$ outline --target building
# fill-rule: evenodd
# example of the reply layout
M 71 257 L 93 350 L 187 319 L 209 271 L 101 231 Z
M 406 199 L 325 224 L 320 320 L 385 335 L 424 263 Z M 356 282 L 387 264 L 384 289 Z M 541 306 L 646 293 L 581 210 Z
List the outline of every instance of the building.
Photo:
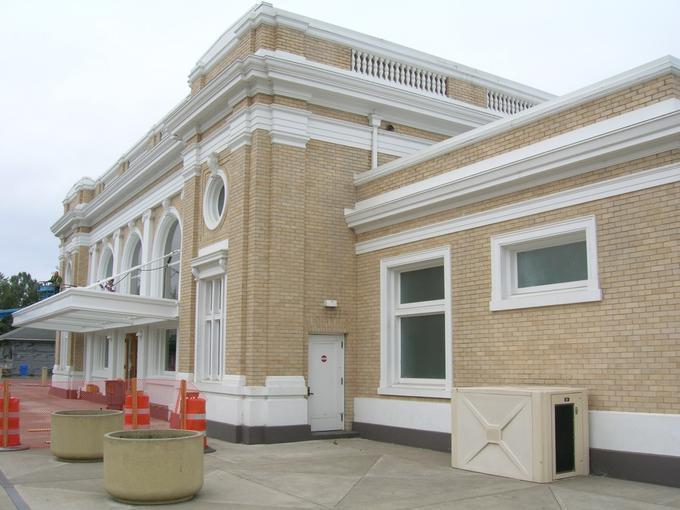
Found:
M 22 327 L 10 331 L 0 336 L 0 366 L 4 375 L 11 376 L 27 375 L 34 376 L 41 376 L 43 367 L 51 370 L 54 364 L 55 356 L 55 331 L 26 327 Z M 25 366 L 25 374 L 21 373 L 21 366 Z
M 590 391 L 591 455 L 594 470 L 668 484 L 667 469 L 680 467 L 680 350 L 679 287 L 680 62 L 669 56 L 560 97 L 378 39 L 280 10 L 261 2 L 229 28 L 201 58 L 189 77 L 191 93 L 99 178 L 79 180 L 64 199 L 64 214 L 52 227 L 62 243 L 61 271 L 71 288 L 15 314 L 15 323 L 60 330 L 52 387 L 59 394 L 117 377 L 139 377 L 156 406 L 174 406 L 178 379 L 188 379 L 208 397 L 209 435 L 252 444 L 303 439 L 313 431 L 353 428 L 368 437 L 442 449 L 449 448 L 451 387 L 472 385 L 531 384 L 584 386 Z

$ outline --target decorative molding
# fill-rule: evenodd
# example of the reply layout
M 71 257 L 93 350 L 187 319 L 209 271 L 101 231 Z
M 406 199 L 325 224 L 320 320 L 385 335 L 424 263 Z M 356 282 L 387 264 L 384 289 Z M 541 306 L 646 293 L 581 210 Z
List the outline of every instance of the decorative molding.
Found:
M 206 73 L 228 53 L 246 33 L 262 24 L 292 28 L 321 39 L 390 59 L 396 60 L 412 67 L 425 68 L 429 71 L 471 82 L 486 87 L 491 87 L 535 101 L 541 101 L 554 97 L 550 94 L 522 84 L 400 45 L 331 24 L 275 8 L 271 4 L 264 2 L 255 6 L 224 32 L 220 37 L 199 60 L 189 77 L 191 81 Z
M 218 155 L 215 151 L 208 156 L 207 163 L 212 177 L 216 177 L 220 171 L 225 171 L 219 164 L 219 160 Z
M 419 153 L 385 164 L 374 170 L 355 175 L 355 184 L 360 185 L 446 154 L 462 147 L 488 139 L 508 131 L 595 99 L 609 95 L 618 91 L 669 73 L 680 76 L 680 59 L 672 56 L 666 56 L 612 77 L 538 105 L 507 118 L 502 119 L 438 143 Z
M 212 254 L 221 250 L 229 250 L 229 242 L 226 238 L 225 240 L 219 241 L 215 243 L 202 247 L 198 249 L 198 257 L 202 257 L 206 255 Z
M 181 143 L 176 141 L 172 137 L 168 137 L 134 161 L 126 172 L 110 182 L 102 193 L 95 196 L 91 202 L 65 214 L 51 226 L 51 230 L 57 236 L 65 235 L 74 228 L 80 226 L 91 226 L 96 224 L 117 208 L 124 201 L 135 195 L 138 191 L 145 188 L 160 175 L 173 166 L 181 163 Z
M 379 108 L 384 117 L 396 122 L 427 130 L 453 135 L 499 118 L 501 115 L 487 109 L 449 98 L 417 93 L 407 88 L 397 86 L 377 80 L 368 80 L 348 70 L 308 61 L 299 56 L 284 52 L 261 49 L 242 60 L 236 61 L 189 100 L 168 122 L 168 128 L 181 137 L 188 130 L 230 109 L 230 100 L 234 95 L 243 94 L 250 96 L 260 93 L 281 95 L 349 112 L 367 115 Z
M 91 191 L 95 189 L 95 181 L 88 177 L 83 177 L 75 183 L 69 191 L 61 203 L 66 204 L 72 200 L 78 192 L 88 190 L 86 191 Z
M 222 275 L 226 273 L 227 262 L 228 258 L 228 251 L 225 249 L 219 249 L 219 250 L 197 257 L 191 260 L 191 269 L 193 277 L 197 280 L 201 279 L 210 278 Z
M 662 185 L 680 181 L 680 165 L 674 164 L 603 181 L 543 196 L 448 220 L 357 243 L 355 249 L 357 254 L 367 253 L 405 244 L 441 236 L 563 208 Z
M 680 147 L 680 99 L 668 100 L 605 120 L 514 150 L 357 202 L 354 209 L 346 212 L 347 223 L 358 233 L 420 217 L 452 207 L 456 207 L 568 177 L 666 150 Z

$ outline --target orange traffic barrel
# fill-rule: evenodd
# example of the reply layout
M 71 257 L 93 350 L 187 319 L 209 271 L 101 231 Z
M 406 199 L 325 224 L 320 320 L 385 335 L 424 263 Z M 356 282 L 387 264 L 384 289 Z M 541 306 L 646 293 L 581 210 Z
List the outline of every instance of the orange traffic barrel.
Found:
M 197 392 L 187 392 L 186 409 L 186 428 L 189 430 L 199 431 L 205 433 L 207 424 L 206 419 L 206 402 L 204 398 L 199 397 Z
M 137 427 L 150 427 L 150 401 L 149 396 L 142 391 L 137 391 Z M 128 393 L 125 398 L 124 407 L 124 422 L 126 426 L 132 426 L 133 420 L 132 395 Z
M 8 413 L 7 420 L 4 414 L 3 406 L 0 405 L 0 447 L 5 448 L 11 448 L 20 446 L 20 419 L 19 415 L 20 407 L 20 402 L 18 398 L 14 397 L 9 397 Z M 5 445 L 5 422 L 7 422 L 7 442 Z

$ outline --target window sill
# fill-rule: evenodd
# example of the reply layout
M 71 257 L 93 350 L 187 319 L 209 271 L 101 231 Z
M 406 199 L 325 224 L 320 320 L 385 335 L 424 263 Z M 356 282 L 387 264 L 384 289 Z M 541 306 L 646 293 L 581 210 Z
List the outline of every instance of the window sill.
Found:
M 381 395 L 421 397 L 433 398 L 450 399 L 451 397 L 451 389 L 440 386 L 436 387 L 428 386 L 402 385 L 395 385 L 389 386 L 382 386 L 377 389 L 377 393 Z
M 529 295 L 515 295 L 507 298 L 499 299 L 492 299 L 490 302 L 490 311 L 496 311 L 549 306 L 599 301 L 602 299 L 602 292 L 600 288 L 590 289 L 574 289 L 559 291 L 536 293 Z

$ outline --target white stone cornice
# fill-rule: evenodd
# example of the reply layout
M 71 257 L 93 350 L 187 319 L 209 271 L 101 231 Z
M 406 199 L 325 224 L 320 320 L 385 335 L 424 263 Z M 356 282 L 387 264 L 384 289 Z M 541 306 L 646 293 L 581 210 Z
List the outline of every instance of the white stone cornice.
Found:
M 355 250 L 356 254 L 362 254 L 468 230 L 480 227 L 577 205 L 680 181 L 680 165 L 675 164 L 619 177 L 511 204 L 480 212 L 414 228 L 369 240 L 356 243 Z
M 260 25 L 280 26 L 294 29 L 314 37 L 339 44 L 351 48 L 363 50 L 401 61 L 406 64 L 424 68 L 442 74 L 524 97 L 535 102 L 550 99 L 552 95 L 543 91 L 472 68 L 403 46 L 328 23 L 278 9 L 267 3 L 260 3 L 250 10 L 228 29 L 222 35 L 200 59 L 190 74 L 190 82 L 207 72 L 227 54 L 249 30 L 253 30 Z
M 670 99 L 665 101 L 611 118 L 511 151 L 357 202 L 354 209 L 346 212 L 346 223 L 358 233 L 424 216 L 432 213 L 543 184 L 556 180 L 680 147 L 680 99 Z
M 90 191 L 94 190 L 95 182 L 91 178 L 87 177 L 83 177 L 78 181 L 74 184 L 67 194 L 63 201 L 64 204 L 70 202 L 75 196 L 78 192 L 85 190 Z
M 672 56 L 666 56 L 612 77 L 538 105 L 509 117 L 503 118 L 438 143 L 419 153 L 390 162 L 375 169 L 355 175 L 355 184 L 360 185 L 405 169 L 428 160 L 438 157 L 471 144 L 485 140 L 548 116 L 556 114 L 579 105 L 614 93 L 665 74 L 680 76 L 680 59 Z
M 189 129 L 214 117 L 229 106 L 230 98 L 246 89 L 253 95 L 260 92 L 266 94 L 283 93 L 287 96 L 354 113 L 367 115 L 378 108 L 385 117 L 393 121 L 428 130 L 453 135 L 501 117 L 487 109 L 438 95 L 413 91 L 406 87 L 375 79 L 370 79 L 351 71 L 306 60 L 300 56 L 280 51 L 260 50 L 258 52 L 234 63 L 191 98 L 168 123 L 169 128 L 180 137 Z
M 183 145 L 172 137 L 168 137 L 136 160 L 127 171 L 110 183 L 104 191 L 98 195 L 88 204 L 78 204 L 83 207 L 69 212 L 52 225 L 52 232 L 58 236 L 64 235 L 77 226 L 92 226 L 116 209 L 123 199 L 127 199 L 132 195 L 144 188 L 157 178 L 158 174 L 181 162 L 180 155 Z

